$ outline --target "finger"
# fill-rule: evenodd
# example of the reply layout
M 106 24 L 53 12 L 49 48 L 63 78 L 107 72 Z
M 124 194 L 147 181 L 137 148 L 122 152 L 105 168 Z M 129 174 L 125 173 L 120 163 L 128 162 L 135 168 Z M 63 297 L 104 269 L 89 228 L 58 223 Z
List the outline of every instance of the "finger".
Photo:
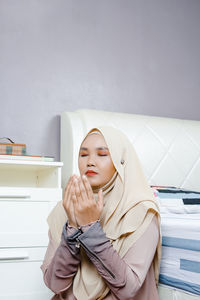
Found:
M 83 183 L 85 187 L 86 191 L 87 194 L 89 199 L 92 200 L 93 200 L 93 192 L 90 184 L 86 176 L 84 175 L 83 174 L 82 179 Z
M 68 196 L 70 188 L 71 188 L 72 178 L 72 176 L 71 176 L 66 186 L 63 199 L 63 204 L 65 205 L 67 201 Z
M 66 184 L 65 193 L 66 193 L 70 192 L 69 191 L 74 178 L 75 178 L 76 175 L 74 174 L 72 175 L 71 175 L 67 185 Z
M 73 176 L 71 176 L 67 184 L 65 189 L 63 203 L 66 204 L 67 202 L 69 193 L 71 188 L 72 182 L 72 180 Z
M 98 193 L 98 200 L 97 204 L 99 208 L 100 212 L 101 211 L 103 210 L 104 202 L 103 192 L 101 188 L 100 191 Z
M 70 197 L 72 201 L 74 208 L 75 210 L 77 206 L 78 204 L 78 203 L 75 191 L 75 186 L 73 181 L 71 189 L 71 197 Z
M 87 200 L 88 202 L 88 195 L 84 184 L 82 178 L 80 178 L 78 182 L 81 195 L 82 199 L 82 202 L 83 200 L 85 204 Z
M 79 186 L 79 181 L 76 177 L 73 182 L 74 182 L 75 193 L 77 201 L 77 204 L 80 206 L 82 202 L 82 198 Z
M 65 194 L 67 192 L 72 181 L 72 177 L 74 176 L 70 176 L 70 177 L 66 185 L 64 192 Z

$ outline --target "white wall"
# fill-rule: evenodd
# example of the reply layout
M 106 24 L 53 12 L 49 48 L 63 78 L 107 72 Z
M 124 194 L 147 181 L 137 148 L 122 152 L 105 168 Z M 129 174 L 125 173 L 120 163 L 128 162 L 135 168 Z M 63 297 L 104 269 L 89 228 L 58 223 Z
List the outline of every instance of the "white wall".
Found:
M 89 108 L 200 120 L 200 1 L 195 0 L 75 0 L 0 0 L 0 136 L 9 136 L 17 142 L 27 144 L 28 154 L 37 155 L 50 155 L 59 158 L 59 125 L 61 112 L 66 110 L 71 111 L 81 108 Z

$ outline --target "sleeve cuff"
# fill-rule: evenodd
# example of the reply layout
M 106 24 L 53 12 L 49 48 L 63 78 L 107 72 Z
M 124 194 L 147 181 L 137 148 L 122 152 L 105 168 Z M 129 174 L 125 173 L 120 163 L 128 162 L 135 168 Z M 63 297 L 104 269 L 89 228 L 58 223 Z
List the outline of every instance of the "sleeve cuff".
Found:
M 77 239 L 82 233 L 83 232 L 79 229 L 74 229 L 76 228 L 69 229 L 68 226 L 68 222 L 64 225 L 62 233 L 62 241 L 70 250 L 72 254 L 79 252 L 80 248 Z M 72 230 L 71 234 L 69 234 L 69 230 L 70 231 Z
M 82 230 L 82 232 L 88 231 L 87 230 L 96 223 L 100 221 L 98 220 L 93 222 L 92 222 L 88 224 L 81 226 L 80 225 L 80 229 Z

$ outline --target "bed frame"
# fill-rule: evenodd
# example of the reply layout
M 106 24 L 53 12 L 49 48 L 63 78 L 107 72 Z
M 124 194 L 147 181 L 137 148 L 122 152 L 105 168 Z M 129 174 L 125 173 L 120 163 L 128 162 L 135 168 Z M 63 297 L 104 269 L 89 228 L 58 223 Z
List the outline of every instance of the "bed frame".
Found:
M 84 136 L 91 128 L 103 125 L 112 126 L 119 129 L 124 132 L 133 144 L 139 158 L 147 179 L 150 185 L 157 185 L 172 186 L 200 191 L 200 121 L 187 120 L 171 118 L 149 116 L 143 115 L 83 109 L 73 112 L 63 112 L 61 118 L 61 160 L 64 164 L 62 178 L 62 186 L 64 188 L 71 173 L 78 173 L 78 166 L 77 162 L 79 146 Z M 185 300 L 200 299 L 200 297 L 191 295 L 177 290 L 168 289 L 160 285 L 159 290 L 161 300 Z

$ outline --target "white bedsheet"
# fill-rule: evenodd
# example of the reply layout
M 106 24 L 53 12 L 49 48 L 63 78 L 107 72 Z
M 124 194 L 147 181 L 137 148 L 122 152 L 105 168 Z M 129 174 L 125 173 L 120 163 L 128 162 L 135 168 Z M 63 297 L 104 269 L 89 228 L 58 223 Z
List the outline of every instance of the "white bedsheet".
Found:
M 195 294 L 200 295 L 200 214 L 161 214 L 161 221 L 162 243 L 162 255 L 160 273 L 160 282 L 167 285 L 182 289 Z
M 200 300 L 200 296 L 198 295 L 192 294 L 188 292 L 181 290 L 180 290 L 176 288 L 161 284 L 160 283 L 158 289 L 160 300 Z

